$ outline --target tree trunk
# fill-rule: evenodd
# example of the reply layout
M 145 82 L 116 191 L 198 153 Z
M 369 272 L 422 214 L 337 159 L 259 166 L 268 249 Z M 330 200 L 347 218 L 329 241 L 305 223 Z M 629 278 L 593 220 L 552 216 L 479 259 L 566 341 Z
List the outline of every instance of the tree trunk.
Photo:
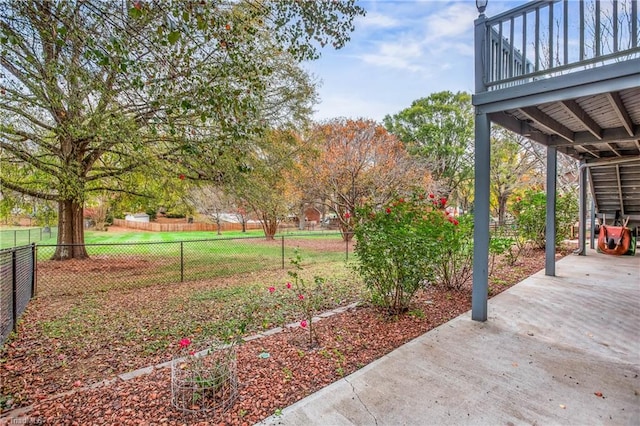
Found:
M 58 234 L 56 251 L 52 257 L 52 260 L 82 259 L 89 258 L 84 244 L 83 205 L 74 200 L 64 200 L 59 202 Z
M 278 221 L 276 218 L 272 218 L 267 215 L 263 214 L 261 220 L 262 227 L 265 234 L 266 240 L 270 241 L 275 239 L 274 237 L 277 231 L 278 225 Z
M 340 226 L 340 230 L 342 237 L 343 241 L 348 242 L 346 241 L 350 241 L 353 239 L 354 233 L 353 229 L 349 228 L 343 224 L 341 222 Z
M 508 198 L 508 194 L 502 194 L 498 196 L 498 222 L 499 226 L 505 225 L 506 207 Z

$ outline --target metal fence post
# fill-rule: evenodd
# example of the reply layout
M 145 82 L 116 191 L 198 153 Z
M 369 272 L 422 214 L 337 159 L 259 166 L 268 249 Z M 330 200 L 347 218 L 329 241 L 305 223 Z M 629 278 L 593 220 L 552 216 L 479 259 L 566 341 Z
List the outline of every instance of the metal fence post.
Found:
M 37 246 L 34 242 L 32 245 L 32 266 L 31 270 L 32 274 L 31 281 L 31 295 L 30 299 L 34 297 L 36 293 L 36 288 L 37 282 L 36 284 L 37 276 L 36 278 L 37 272 Z
M 282 265 L 282 269 L 285 269 L 285 246 L 284 239 L 285 239 L 284 235 L 282 235 L 281 240 L 281 249 Z
M 17 333 L 17 281 L 16 277 L 17 267 L 16 262 L 17 264 L 17 251 L 14 249 L 12 252 L 12 311 L 13 331 Z
M 31 229 L 28 229 L 28 243 L 31 243 Z
M 17 245 L 17 230 L 14 230 L 14 242 L 13 246 L 16 247 Z
M 184 282 L 184 258 L 183 241 L 181 241 L 180 244 L 180 267 L 181 283 Z

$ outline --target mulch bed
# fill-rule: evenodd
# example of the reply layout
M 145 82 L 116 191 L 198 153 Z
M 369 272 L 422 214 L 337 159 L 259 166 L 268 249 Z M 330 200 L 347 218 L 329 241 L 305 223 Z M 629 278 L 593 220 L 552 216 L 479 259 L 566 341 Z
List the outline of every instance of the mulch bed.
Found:
M 305 330 L 296 328 L 242 344 L 237 349 L 237 362 L 239 385 L 237 402 L 225 413 L 208 418 L 186 415 L 171 406 L 170 368 L 155 369 L 151 374 L 124 381 L 118 379 L 97 388 L 83 388 L 81 383 L 64 394 L 53 395 L 41 392 L 28 411 L 5 413 L 5 420 L 9 422 L 10 416 L 21 419 L 28 418 L 41 424 L 62 425 L 110 424 L 127 425 L 162 424 L 172 425 L 191 424 L 214 424 L 247 425 L 255 423 L 373 361 L 412 339 L 469 310 L 471 300 L 469 288 L 459 291 L 446 291 L 435 287 L 421 291 L 409 312 L 399 316 L 389 316 L 378 308 L 364 305 L 321 320 L 314 327 L 319 337 L 319 345 L 308 347 Z M 492 273 L 490 294 L 495 295 L 544 267 L 544 251 L 536 250 L 523 257 L 513 266 L 498 262 Z M 11 360 L 13 366 L 19 368 L 20 360 Z M 268 359 L 260 357 L 260 353 L 269 353 Z

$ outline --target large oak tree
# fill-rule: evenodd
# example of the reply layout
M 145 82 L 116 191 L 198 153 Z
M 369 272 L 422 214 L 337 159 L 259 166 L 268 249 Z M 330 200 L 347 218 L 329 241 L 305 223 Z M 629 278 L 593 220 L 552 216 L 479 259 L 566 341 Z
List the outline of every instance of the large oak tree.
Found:
M 268 1 L 226 1 L 148 2 L 0 0 L 0 184 L 5 188 L 41 199 L 55 201 L 59 204 L 58 245 L 54 259 L 84 258 L 83 205 L 92 192 L 119 191 L 135 194 L 139 192 L 127 175 L 143 169 L 155 180 L 167 169 L 190 178 L 220 180 L 225 170 L 216 166 L 222 157 L 227 167 L 232 159 L 241 164 L 243 153 L 252 149 L 248 144 L 269 123 L 264 115 L 288 93 L 275 77 L 283 65 L 319 56 L 319 47 L 330 44 L 339 49 L 348 39 L 355 16 L 364 13 L 353 1 L 332 2 Z

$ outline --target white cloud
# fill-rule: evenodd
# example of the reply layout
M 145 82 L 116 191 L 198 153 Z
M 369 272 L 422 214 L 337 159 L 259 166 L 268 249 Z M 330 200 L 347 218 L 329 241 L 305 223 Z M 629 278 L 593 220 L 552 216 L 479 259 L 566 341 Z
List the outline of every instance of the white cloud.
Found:
M 378 44 L 376 53 L 368 53 L 360 55 L 360 59 L 369 64 L 377 66 L 382 66 L 408 70 L 414 72 L 423 70 L 423 66 L 419 62 L 424 55 L 422 44 L 414 41 L 406 41 L 399 40 L 394 42 L 383 42 Z
M 450 42 L 442 40 L 442 42 L 436 45 L 431 47 L 430 52 L 431 55 L 439 55 L 446 54 L 448 57 L 456 55 L 460 55 L 464 56 L 473 57 L 474 53 L 474 46 L 472 41 L 468 41 Z
M 436 42 L 442 39 L 451 39 L 469 35 L 473 29 L 473 22 L 477 15 L 477 11 L 474 4 L 470 2 L 455 3 L 427 17 L 426 22 L 427 35 L 426 40 L 429 42 Z
M 356 24 L 356 28 L 358 28 L 358 30 L 368 28 L 391 28 L 396 27 L 400 25 L 400 21 L 391 16 L 380 13 L 374 11 L 372 12 L 367 12 L 365 17 L 360 18 Z

